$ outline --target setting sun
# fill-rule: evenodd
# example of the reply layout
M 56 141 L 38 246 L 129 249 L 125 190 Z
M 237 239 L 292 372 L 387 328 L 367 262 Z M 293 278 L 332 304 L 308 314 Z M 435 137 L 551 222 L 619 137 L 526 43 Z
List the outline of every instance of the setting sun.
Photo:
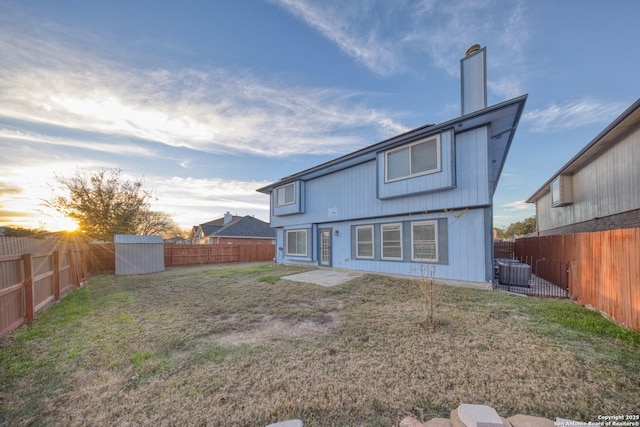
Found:
M 36 228 L 41 228 L 51 232 L 56 232 L 61 231 L 72 232 L 78 230 L 78 224 L 70 218 L 56 215 L 48 217 L 43 221 L 40 222 L 40 226 Z
M 69 218 L 63 217 L 58 223 L 58 231 L 65 231 L 72 232 L 77 230 L 78 229 L 78 225 L 76 222 Z

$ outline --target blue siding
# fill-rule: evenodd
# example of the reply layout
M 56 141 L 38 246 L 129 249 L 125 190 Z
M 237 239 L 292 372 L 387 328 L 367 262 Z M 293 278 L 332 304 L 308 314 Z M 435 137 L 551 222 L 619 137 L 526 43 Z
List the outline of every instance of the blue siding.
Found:
M 377 197 L 378 168 L 376 159 L 371 161 L 308 181 L 304 184 L 305 192 L 305 214 L 293 214 L 282 217 L 271 214 L 271 223 L 272 227 L 292 226 L 301 224 L 322 223 L 385 216 L 403 215 L 409 212 L 414 213 L 441 211 L 447 209 L 463 209 L 468 207 L 487 206 L 491 204 L 488 169 L 489 157 L 487 143 L 487 129 L 483 127 L 456 135 L 455 150 L 456 186 L 450 189 L 426 194 L 415 194 L 400 198 L 382 200 Z
M 295 202 L 291 204 L 280 206 L 276 206 L 277 188 L 271 193 L 271 212 L 277 216 L 281 216 L 304 213 L 305 199 L 305 186 L 303 181 L 295 181 L 294 184 Z
M 377 158 L 377 175 L 378 197 L 381 199 L 385 199 L 401 197 L 409 195 L 421 194 L 449 189 L 455 187 L 455 169 L 453 139 L 453 131 L 440 133 L 440 159 L 441 171 L 425 175 L 392 182 L 385 182 L 385 152 L 378 153 Z
M 331 263 L 333 267 L 395 274 L 419 276 L 425 273 L 425 267 L 432 265 L 437 278 L 466 281 L 489 281 L 492 275 L 490 158 L 487 127 L 479 127 L 453 136 L 453 132 L 448 131 L 441 134 L 441 172 L 422 176 L 392 183 L 395 191 L 407 193 L 400 197 L 385 199 L 379 197 L 379 189 L 389 184 L 384 184 L 384 152 L 375 159 L 304 182 L 297 181 L 300 196 L 296 202 L 305 213 L 292 213 L 282 216 L 272 214 L 271 223 L 277 230 L 277 262 L 318 265 L 318 228 L 329 228 L 333 229 Z M 440 245 L 447 252 L 440 262 L 427 265 L 411 261 L 410 222 L 420 220 L 437 220 L 441 237 L 447 240 Z M 379 225 L 392 222 L 403 222 L 403 261 L 382 260 L 379 255 L 380 237 Z M 357 225 L 374 225 L 376 260 L 355 259 L 353 251 L 352 227 Z M 286 229 L 308 229 L 308 257 L 286 256 Z
M 375 218 L 365 220 L 323 223 L 319 228 L 332 228 L 334 234 L 332 238 L 332 267 L 404 275 L 420 276 L 431 264 L 435 270 L 435 277 L 443 279 L 467 281 L 489 281 L 492 273 L 490 262 L 485 261 L 491 257 L 486 242 L 487 217 L 490 213 L 490 209 L 473 209 L 465 212 L 457 218 L 460 212 L 455 212 L 413 215 L 404 215 L 395 217 Z M 420 262 L 357 259 L 353 256 L 352 249 L 353 242 L 351 231 L 352 226 L 363 225 L 375 225 L 399 222 L 405 224 L 403 234 L 405 259 L 410 259 L 410 228 L 406 226 L 412 221 L 433 220 L 446 220 L 446 230 L 439 230 L 447 235 L 446 251 L 446 263 L 421 264 Z M 314 259 L 295 257 L 279 257 L 277 262 L 303 263 L 317 265 L 317 253 Z M 379 259 L 380 234 L 375 232 L 374 248 Z M 309 235 L 313 242 L 308 242 L 317 248 L 317 231 Z M 278 239 L 283 238 L 283 232 L 277 232 Z M 282 247 L 281 240 L 278 240 L 277 247 Z

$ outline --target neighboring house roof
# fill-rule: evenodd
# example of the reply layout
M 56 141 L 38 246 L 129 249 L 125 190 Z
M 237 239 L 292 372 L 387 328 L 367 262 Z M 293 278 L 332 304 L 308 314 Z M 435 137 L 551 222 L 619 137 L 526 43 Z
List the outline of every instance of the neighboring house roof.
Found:
M 223 218 L 205 223 L 197 226 L 202 230 L 204 237 L 253 238 L 275 238 L 275 231 L 271 228 L 269 224 L 254 217 L 248 215 L 246 216 L 233 216 L 230 221 L 225 224 Z
M 271 193 L 276 187 L 298 180 L 309 180 L 360 164 L 369 161 L 374 160 L 379 152 L 416 141 L 441 132 L 450 129 L 457 133 L 464 132 L 485 125 L 489 125 L 492 163 L 491 177 L 494 191 L 498 181 L 526 101 L 527 94 L 508 101 L 470 113 L 452 120 L 435 125 L 426 125 L 396 136 L 330 161 L 283 178 L 277 182 L 258 189 L 257 191 L 267 194 Z
M 215 236 L 226 237 L 248 237 L 271 238 L 275 238 L 275 230 L 271 228 L 269 224 L 251 216 L 245 216 L 238 220 L 228 224 L 219 230 L 215 232 Z
M 525 202 L 530 203 L 535 203 L 543 196 L 550 191 L 550 185 L 559 175 L 569 175 L 573 174 L 599 156 L 602 152 L 607 150 L 614 144 L 620 141 L 620 135 L 625 134 L 630 128 L 640 126 L 640 97 L 636 102 L 627 109 L 589 143 L 546 182 Z
M 166 244 L 167 243 L 185 243 L 189 241 L 189 240 L 179 236 L 175 236 L 164 240 Z

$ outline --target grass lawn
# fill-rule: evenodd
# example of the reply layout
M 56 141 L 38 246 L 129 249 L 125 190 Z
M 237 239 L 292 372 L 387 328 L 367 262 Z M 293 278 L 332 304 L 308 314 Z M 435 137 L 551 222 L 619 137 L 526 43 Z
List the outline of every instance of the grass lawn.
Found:
M 283 280 L 279 277 L 305 270 L 301 267 L 260 265 L 242 268 L 208 266 L 173 268 L 165 272 L 136 276 L 97 275 L 91 278 L 90 283 L 39 314 L 35 322 L 14 332 L 0 348 L 0 425 L 177 425 L 260 426 L 292 418 L 301 418 L 306 426 L 392 426 L 409 414 L 423 421 L 448 414 L 461 403 L 489 404 L 505 417 L 519 413 L 596 422 L 598 415 L 626 415 L 640 412 L 640 335 L 621 328 L 594 312 L 567 301 L 553 301 L 471 289 L 441 287 L 438 291 L 435 328 L 425 326 L 417 281 L 370 274 L 332 288 Z

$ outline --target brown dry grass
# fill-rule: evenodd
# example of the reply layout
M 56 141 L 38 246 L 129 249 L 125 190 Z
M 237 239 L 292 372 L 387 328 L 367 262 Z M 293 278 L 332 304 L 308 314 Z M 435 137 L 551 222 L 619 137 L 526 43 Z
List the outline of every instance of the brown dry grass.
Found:
M 423 420 L 446 415 L 461 403 L 480 403 L 494 406 L 503 417 L 519 413 L 597 421 L 597 415 L 630 414 L 640 410 L 640 344 L 589 334 L 546 322 L 542 315 L 548 301 L 477 290 L 441 287 L 435 327 L 425 328 L 417 281 L 369 275 L 332 288 L 277 279 L 302 270 L 298 267 L 264 265 L 245 269 L 177 268 L 161 273 L 139 276 L 97 276 L 86 286 L 40 314 L 35 324 L 17 331 L 11 344 L 0 350 L 0 425 L 177 425 L 260 426 L 290 418 L 301 418 L 306 426 L 393 425 L 409 414 Z

